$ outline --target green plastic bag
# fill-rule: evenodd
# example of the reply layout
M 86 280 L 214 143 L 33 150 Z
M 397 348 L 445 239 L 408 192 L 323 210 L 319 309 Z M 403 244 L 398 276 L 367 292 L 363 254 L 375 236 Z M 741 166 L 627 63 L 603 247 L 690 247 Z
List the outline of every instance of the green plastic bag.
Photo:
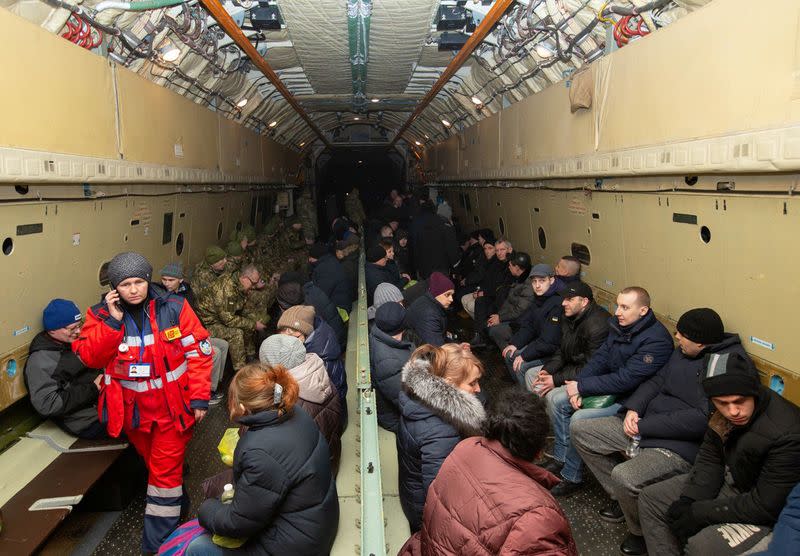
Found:
M 229 466 L 233 465 L 234 452 L 239 439 L 239 428 L 227 428 L 223 436 L 218 445 L 218 449 L 223 463 Z
M 615 395 L 602 395 L 598 396 L 582 397 L 581 409 L 597 409 L 606 408 L 615 403 L 616 399 Z
M 407 289 L 410 288 L 418 283 L 417 280 L 414 280 L 412 279 L 405 285 L 403 289 Z

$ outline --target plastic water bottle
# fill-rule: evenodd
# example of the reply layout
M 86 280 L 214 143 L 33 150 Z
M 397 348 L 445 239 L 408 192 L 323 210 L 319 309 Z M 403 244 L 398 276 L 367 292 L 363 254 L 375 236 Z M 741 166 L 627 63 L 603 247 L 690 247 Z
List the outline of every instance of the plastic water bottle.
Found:
M 631 437 L 630 438 L 626 450 L 626 454 L 628 458 L 633 458 L 637 456 L 640 452 L 641 448 L 640 447 L 641 436 L 637 434 Z
M 234 488 L 232 484 L 229 483 L 224 485 L 222 494 L 219 500 L 224 504 L 228 504 L 232 503 L 234 496 Z
M 245 543 L 247 539 L 242 539 L 227 537 L 222 535 L 214 534 L 212 537 L 212 542 L 218 546 L 226 548 L 239 548 Z M 220 501 L 224 504 L 231 504 L 234 497 L 234 488 L 232 484 L 229 483 L 224 485 L 223 492 L 220 497 Z

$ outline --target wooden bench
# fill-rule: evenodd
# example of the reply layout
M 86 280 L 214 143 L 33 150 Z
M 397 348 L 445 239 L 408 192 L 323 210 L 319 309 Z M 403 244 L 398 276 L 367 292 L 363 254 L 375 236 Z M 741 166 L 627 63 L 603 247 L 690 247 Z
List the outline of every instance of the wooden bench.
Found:
M 29 433 L 0 455 L 0 512 L 3 522 L 0 534 L 0 554 L 30 554 L 35 552 L 125 450 L 127 443 L 116 440 L 90 441 L 78 439 L 64 432 L 51 422 L 47 421 Z

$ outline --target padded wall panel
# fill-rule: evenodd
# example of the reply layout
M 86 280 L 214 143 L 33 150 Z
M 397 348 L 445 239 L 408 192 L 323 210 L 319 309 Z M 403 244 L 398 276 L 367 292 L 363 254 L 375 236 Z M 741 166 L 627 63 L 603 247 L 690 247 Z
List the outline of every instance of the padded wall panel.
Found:
M 239 125 L 235 122 L 222 117 L 218 117 L 219 127 L 219 156 L 222 172 L 238 175 L 257 176 L 262 175 L 263 169 L 262 160 L 261 137 L 252 131 Z

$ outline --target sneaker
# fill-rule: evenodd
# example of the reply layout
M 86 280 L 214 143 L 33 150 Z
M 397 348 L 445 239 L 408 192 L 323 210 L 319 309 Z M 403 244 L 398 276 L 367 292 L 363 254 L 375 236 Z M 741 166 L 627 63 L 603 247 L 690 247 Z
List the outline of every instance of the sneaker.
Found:
M 620 523 L 625 520 L 624 515 L 618 502 L 613 499 L 608 505 L 599 510 L 599 517 L 607 522 L 614 523 Z
M 214 406 L 219 405 L 222 401 L 226 395 L 222 392 L 212 392 L 212 393 L 208 402 L 209 406 Z

